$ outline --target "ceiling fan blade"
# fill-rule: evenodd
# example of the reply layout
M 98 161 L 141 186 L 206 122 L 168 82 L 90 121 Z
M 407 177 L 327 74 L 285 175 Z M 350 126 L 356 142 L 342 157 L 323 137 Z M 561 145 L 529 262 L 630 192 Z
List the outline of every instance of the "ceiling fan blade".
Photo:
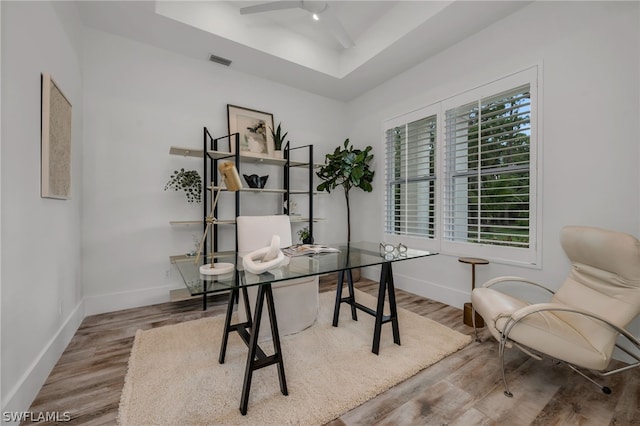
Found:
M 354 42 L 351 38 L 338 18 L 333 12 L 329 6 L 327 5 L 326 9 L 321 13 L 319 22 L 327 28 L 337 40 L 344 48 L 350 48 L 355 46 Z
M 266 12 L 285 9 L 298 8 L 302 7 L 303 2 L 299 0 L 297 1 L 277 1 L 260 4 L 252 6 L 245 7 L 240 9 L 240 14 L 242 15 Z

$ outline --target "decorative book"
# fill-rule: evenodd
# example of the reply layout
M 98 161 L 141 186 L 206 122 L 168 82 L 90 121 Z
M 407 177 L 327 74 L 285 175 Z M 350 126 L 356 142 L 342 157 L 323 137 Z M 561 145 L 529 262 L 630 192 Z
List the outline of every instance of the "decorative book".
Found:
M 315 244 L 295 244 L 288 247 L 282 249 L 282 252 L 286 255 L 291 257 L 307 255 L 314 255 L 322 253 L 335 253 L 340 251 L 335 248 L 329 247 L 325 245 Z

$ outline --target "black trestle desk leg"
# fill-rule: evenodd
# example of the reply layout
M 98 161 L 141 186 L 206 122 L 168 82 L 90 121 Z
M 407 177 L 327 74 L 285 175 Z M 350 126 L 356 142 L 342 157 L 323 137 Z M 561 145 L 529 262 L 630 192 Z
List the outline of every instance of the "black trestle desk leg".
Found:
M 349 293 L 349 299 L 348 303 L 350 304 L 351 308 L 352 320 L 357 321 L 356 305 L 355 298 L 353 282 L 352 274 L 352 270 L 348 268 L 347 273 L 347 281 Z
M 274 349 L 274 359 L 277 364 L 281 393 L 284 395 L 288 395 L 283 361 L 276 315 L 271 284 L 266 287 L 267 306 L 270 319 L 272 338 Z
M 223 333 L 219 357 L 219 363 L 223 364 L 225 360 L 227 346 L 229 333 L 232 332 L 231 323 L 231 319 L 233 311 L 234 301 L 236 297 L 238 291 L 237 288 L 230 291 L 228 300 Z
M 331 324 L 336 328 L 338 325 L 340 306 L 342 302 L 347 302 L 351 307 L 351 313 L 353 321 L 357 321 L 357 314 L 353 281 L 351 269 L 347 269 L 346 273 L 348 292 L 347 298 L 342 298 L 343 282 L 345 275 L 345 271 L 343 270 L 339 271 L 336 292 L 336 299 L 334 309 L 333 323 Z
M 246 287 L 242 287 L 242 291 L 244 302 L 244 307 L 246 315 L 247 321 L 246 320 L 247 327 L 251 327 L 252 325 L 252 318 L 250 305 L 249 301 L 248 292 Z M 240 306 L 238 306 L 238 309 L 240 309 Z
M 392 264 L 388 263 L 388 284 L 387 289 L 389 298 L 390 312 L 390 317 L 392 324 L 393 335 L 394 339 L 394 343 L 400 345 L 400 337 L 398 319 L 396 302 L 395 295 L 395 288 L 394 284 L 392 268 Z
M 242 415 L 246 415 L 248 406 L 253 371 L 270 365 L 277 364 L 281 391 L 284 395 L 288 395 L 282 355 L 274 303 L 271 283 L 258 286 L 257 297 L 252 327 L 248 345 L 249 349 L 246 363 L 244 380 L 241 398 L 240 411 Z M 262 317 L 262 313 L 265 299 L 266 299 L 270 322 L 274 349 L 274 354 L 267 357 L 258 344 L 260 326 Z
M 253 371 L 254 363 L 256 356 L 258 345 L 258 338 L 262 314 L 263 304 L 265 295 L 264 290 L 265 285 L 258 286 L 256 305 L 254 314 L 255 316 L 251 330 L 250 340 L 249 340 L 247 360 L 245 368 L 245 372 L 241 397 L 240 411 L 242 415 L 246 415 Z
M 382 264 L 379 288 L 374 330 L 374 338 L 372 348 L 373 353 L 378 354 L 379 352 L 382 324 L 391 321 L 393 330 L 394 339 L 394 343 L 400 344 L 399 330 L 397 318 L 397 310 L 394 291 L 391 262 L 386 262 Z M 384 306 L 385 298 L 387 293 L 389 293 L 390 315 L 388 319 L 384 319 Z
M 339 314 L 342 296 L 343 281 L 344 275 L 344 270 L 340 270 L 338 273 L 337 285 L 336 290 L 336 296 L 334 310 L 333 320 L 332 324 L 334 328 L 338 326 Z

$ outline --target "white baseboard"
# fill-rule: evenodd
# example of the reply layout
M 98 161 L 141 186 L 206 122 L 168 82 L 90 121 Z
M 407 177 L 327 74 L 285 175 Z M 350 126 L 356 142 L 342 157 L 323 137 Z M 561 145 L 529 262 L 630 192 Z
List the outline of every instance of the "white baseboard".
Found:
M 469 293 L 426 281 L 419 280 L 415 278 L 400 274 L 394 271 L 394 284 L 397 289 L 401 289 L 420 296 L 458 308 L 462 309 L 465 302 L 468 302 L 470 297 Z M 380 278 L 380 267 L 368 267 L 363 270 L 363 276 L 378 282 Z
M 170 301 L 170 290 L 175 288 L 166 286 L 164 287 L 157 287 L 128 291 L 91 296 L 84 297 L 85 305 L 85 315 L 87 316 L 133 308 L 168 302 Z
M 86 316 L 160 303 L 168 302 L 170 287 L 163 287 L 85 297 L 75 308 L 13 388 L 2 398 L 2 413 L 9 412 L 18 413 L 27 411 L 55 365 L 73 337 Z
M 53 368 L 75 334 L 79 327 L 85 317 L 85 309 L 84 301 L 80 301 L 76 307 L 45 346 L 37 357 L 20 378 L 18 382 L 8 393 L 2 400 L 2 413 L 9 412 L 17 413 L 27 411 L 36 397 Z

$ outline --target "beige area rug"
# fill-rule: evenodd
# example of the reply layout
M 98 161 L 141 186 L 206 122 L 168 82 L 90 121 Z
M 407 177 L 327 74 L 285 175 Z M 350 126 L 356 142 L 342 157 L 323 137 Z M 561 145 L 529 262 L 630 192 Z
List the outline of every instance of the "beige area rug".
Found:
M 379 357 L 371 352 L 374 318 L 358 310 L 358 321 L 351 320 L 349 306 L 342 304 L 339 327 L 331 327 L 335 292 L 320 294 L 320 309 L 317 324 L 303 332 L 281 338 L 289 396 L 280 394 L 276 365 L 254 371 L 247 415 L 242 417 L 239 408 L 247 348 L 236 333 L 230 334 L 225 364 L 217 363 L 224 320 L 223 316 L 201 319 L 144 331 L 137 330 L 130 358 L 119 410 L 119 423 L 123 425 L 304 425 L 325 424 L 468 344 L 472 338 L 399 307 L 400 346 L 393 344 L 391 324 L 384 324 Z M 356 301 L 371 307 L 375 307 L 375 298 L 357 290 Z M 270 342 L 262 345 L 266 353 L 272 353 Z

